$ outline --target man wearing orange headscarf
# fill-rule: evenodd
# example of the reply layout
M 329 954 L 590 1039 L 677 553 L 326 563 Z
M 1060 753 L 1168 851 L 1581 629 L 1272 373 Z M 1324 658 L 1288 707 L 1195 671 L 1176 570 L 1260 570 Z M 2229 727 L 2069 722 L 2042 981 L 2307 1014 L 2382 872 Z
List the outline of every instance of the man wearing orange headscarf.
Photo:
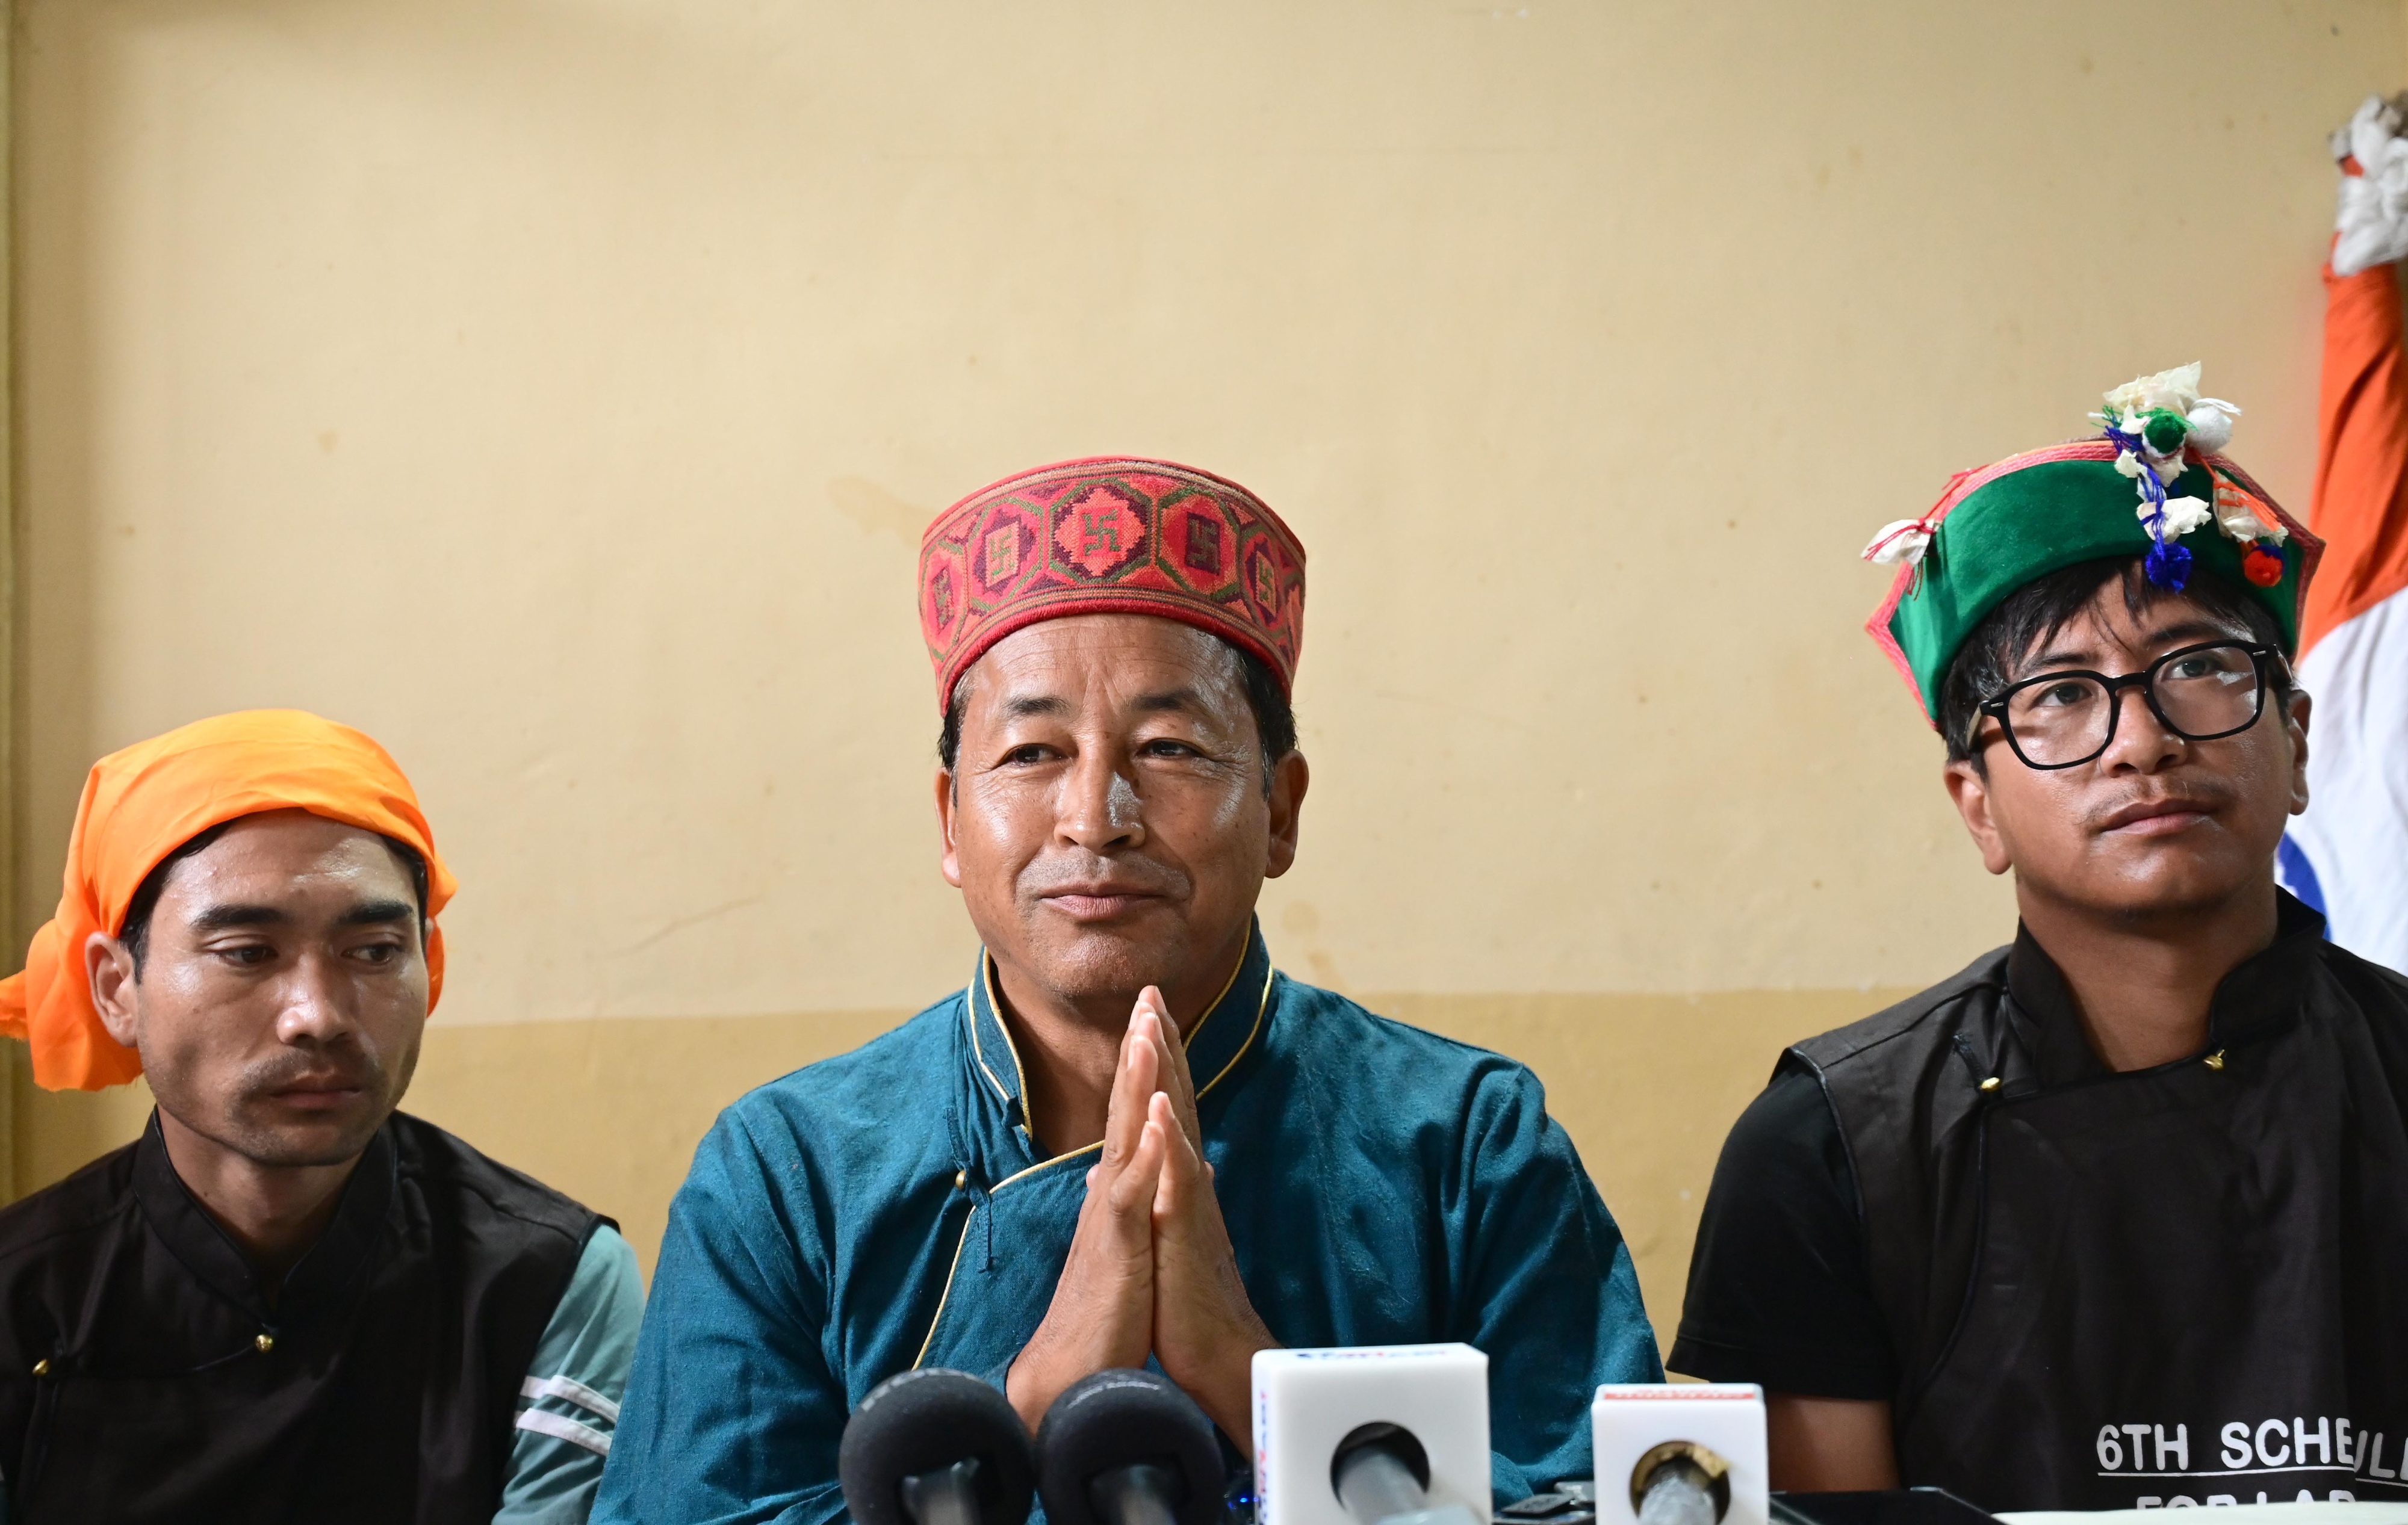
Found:
M 157 1105 L 140 1140 L 0 1213 L 0 1525 L 42 1521 L 583 1521 L 626 1380 L 642 1299 L 632 1254 L 606 1219 L 399 1111 L 444 970 L 438 915 L 455 889 L 408 782 L 385 750 L 361 733 L 298 711 L 255 711 L 205 720 L 104 758 L 92 769 L 75 823 L 57 915 L 34 937 L 25 971 L 0 983 L 0 1032 L 26 1040 L 40 1085 L 94 1090 L 147 1075 Z

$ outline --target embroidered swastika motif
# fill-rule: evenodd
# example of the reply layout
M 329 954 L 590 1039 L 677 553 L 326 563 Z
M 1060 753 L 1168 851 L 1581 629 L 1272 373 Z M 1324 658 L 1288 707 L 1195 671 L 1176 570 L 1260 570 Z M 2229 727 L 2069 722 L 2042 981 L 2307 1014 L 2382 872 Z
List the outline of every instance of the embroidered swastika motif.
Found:
M 984 537 L 985 582 L 989 588 L 996 588 L 1010 581 L 1017 574 L 1019 562 L 1019 534 L 1016 526 L 1006 524 L 991 529 Z
M 930 628 L 940 632 L 952 628 L 955 612 L 953 595 L 953 580 L 950 568 L 940 566 L 935 570 L 928 582 L 927 606 L 924 620 Z
M 1184 564 L 1189 570 L 1213 575 L 1220 572 L 1222 564 L 1222 527 L 1219 521 L 1202 513 L 1190 513 L 1182 517 L 1186 539 Z
M 1147 536 L 1147 527 L 1124 493 L 1098 485 L 1082 493 L 1056 521 L 1055 538 L 1066 557 L 1093 579 L 1106 577 L 1127 558 L 1140 552 Z
M 921 555 L 922 624 L 943 708 L 961 675 L 998 640 L 1039 620 L 1092 613 L 1137 613 L 1171 619 L 1214 634 L 1266 661 L 1283 686 L 1291 685 L 1301 642 L 1305 554 L 1294 534 L 1263 502 L 1240 485 L 1191 467 L 1143 458 L 1100 457 L 1060 463 L 1015 475 L 972 493 L 941 514 L 924 534 Z

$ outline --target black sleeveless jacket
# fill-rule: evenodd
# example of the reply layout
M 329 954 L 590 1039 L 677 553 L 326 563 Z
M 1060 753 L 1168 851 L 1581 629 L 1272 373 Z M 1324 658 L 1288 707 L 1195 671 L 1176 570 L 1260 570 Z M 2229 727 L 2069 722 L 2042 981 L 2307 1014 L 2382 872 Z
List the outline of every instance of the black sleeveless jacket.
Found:
M 59 1522 L 215 1521 L 485 1522 L 499 1505 L 521 1381 L 598 1218 L 576 1203 L 488 1159 L 434 1125 L 396 1113 L 371 1141 L 323 1237 L 288 1275 L 272 1315 L 245 1260 L 185 1190 L 167 1159 L 155 1114 L 142 1139 L 0 1213 L 0 1453 L 16 1525 Z
M 2408 1497 L 2408 980 L 2323 941 L 2318 916 L 2285 895 L 2276 942 L 2223 980 L 2201 1055 L 2147 1071 L 2115 1075 L 2092 1056 L 2059 973 L 2028 934 L 1905 1004 L 1795 1047 L 1786 1058 L 1817 1075 L 1836 1115 L 1858 1186 L 1871 1284 L 1899 1361 L 1892 1417 L 1904 1481 L 1947 1487 L 1990 1510 Z

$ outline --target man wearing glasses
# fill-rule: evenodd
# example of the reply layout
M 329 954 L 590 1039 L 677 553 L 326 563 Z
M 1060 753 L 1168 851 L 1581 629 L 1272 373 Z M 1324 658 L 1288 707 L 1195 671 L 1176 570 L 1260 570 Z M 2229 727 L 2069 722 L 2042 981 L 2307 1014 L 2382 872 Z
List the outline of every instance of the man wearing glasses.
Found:
M 2288 817 L 2304 809 L 2309 701 L 2290 675 L 2299 608 L 2320 548 L 2220 451 L 2238 409 L 2199 396 L 2196 365 L 2109 392 L 2100 435 L 1959 476 L 1931 513 L 1885 528 L 1867 556 L 1903 564 L 1872 628 L 1943 736 L 1945 784 L 1990 873 L 2014 873 L 2021 923 L 2014 941 L 1908 1003 L 1792 1048 L 1728 1138 L 1702 1219 L 1672 1370 L 1768 1390 L 1773 1486 L 1801 1490 L 1939 1485 L 1993 1510 L 2408 1498 L 2408 982 L 2323 940 L 2321 917 L 2277 888 L 2272 862 Z

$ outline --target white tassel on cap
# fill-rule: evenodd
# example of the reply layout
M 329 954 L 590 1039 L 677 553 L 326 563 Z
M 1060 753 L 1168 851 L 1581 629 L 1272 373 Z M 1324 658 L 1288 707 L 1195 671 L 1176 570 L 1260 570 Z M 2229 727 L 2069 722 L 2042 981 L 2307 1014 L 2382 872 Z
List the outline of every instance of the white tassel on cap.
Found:
M 1860 554 L 1862 559 L 1880 564 L 1903 563 L 1910 566 L 1919 565 L 1932 538 L 1933 528 L 1920 518 L 1892 521 L 1884 527 L 1866 546 Z

